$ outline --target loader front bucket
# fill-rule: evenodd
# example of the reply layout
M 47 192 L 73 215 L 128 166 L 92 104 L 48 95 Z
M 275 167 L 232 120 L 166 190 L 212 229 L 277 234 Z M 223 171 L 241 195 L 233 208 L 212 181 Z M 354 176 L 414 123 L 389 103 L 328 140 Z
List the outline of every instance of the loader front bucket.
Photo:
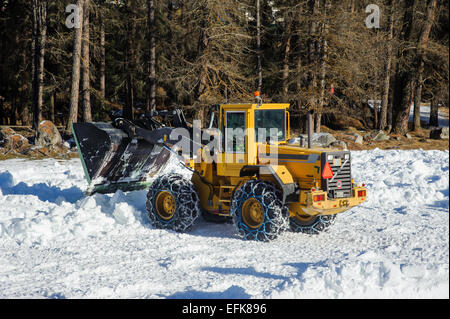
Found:
M 154 144 L 140 137 L 132 139 L 124 132 L 108 123 L 74 123 L 72 127 L 73 134 L 89 186 L 86 194 L 90 195 L 96 193 L 113 193 L 117 190 L 129 191 L 148 188 L 151 183 L 150 178 L 164 168 L 170 156 L 170 152 L 160 144 Z

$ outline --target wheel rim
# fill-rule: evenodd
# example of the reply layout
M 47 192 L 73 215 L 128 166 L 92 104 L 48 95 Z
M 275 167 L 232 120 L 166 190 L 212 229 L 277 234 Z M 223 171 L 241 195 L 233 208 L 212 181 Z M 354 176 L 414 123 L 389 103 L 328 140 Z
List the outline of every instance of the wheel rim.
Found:
M 262 206 L 256 199 L 252 198 L 251 198 L 247 200 L 246 200 L 242 206 L 242 218 L 245 224 L 249 227 L 253 229 L 257 229 L 258 228 L 262 225 L 264 218 L 264 211 Z
M 156 198 L 156 211 L 159 217 L 163 219 L 164 220 L 169 220 L 173 217 L 176 210 L 176 202 L 174 196 L 170 193 L 166 191 L 163 191 L 158 194 Z

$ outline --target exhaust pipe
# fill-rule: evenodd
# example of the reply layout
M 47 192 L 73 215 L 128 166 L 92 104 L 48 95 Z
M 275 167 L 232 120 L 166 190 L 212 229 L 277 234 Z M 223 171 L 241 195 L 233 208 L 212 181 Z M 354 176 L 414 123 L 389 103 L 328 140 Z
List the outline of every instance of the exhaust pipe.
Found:
M 310 149 L 312 145 L 312 141 L 313 127 L 312 128 L 313 124 L 312 117 L 313 112 L 311 111 L 310 110 L 307 114 L 308 130 L 308 149 Z

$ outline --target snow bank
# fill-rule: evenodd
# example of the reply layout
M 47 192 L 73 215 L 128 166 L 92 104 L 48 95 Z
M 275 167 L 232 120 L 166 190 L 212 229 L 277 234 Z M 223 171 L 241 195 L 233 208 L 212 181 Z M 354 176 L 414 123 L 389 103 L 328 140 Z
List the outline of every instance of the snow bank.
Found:
M 359 256 L 354 256 L 356 260 L 345 260 L 338 262 L 325 261 L 308 266 L 300 276 L 284 284 L 281 288 L 260 297 L 281 298 L 313 298 L 317 299 L 332 298 L 377 298 L 381 297 L 386 298 L 442 298 L 448 295 L 448 282 L 440 278 L 448 278 L 448 270 L 435 264 L 410 265 L 406 264 L 397 264 L 385 258 L 379 256 L 375 253 L 370 252 Z
M 405 213 L 407 208 L 429 207 L 449 209 L 448 197 L 449 193 L 449 152 L 419 150 L 409 151 L 385 151 L 377 149 L 369 151 L 353 152 L 352 173 L 354 179 L 365 183 L 370 191 L 366 207 L 381 207 L 393 209 L 398 213 Z
M 0 230 L 0 236 L 8 236 L 20 243 L 30 244 L 47 243 L 57 239 L 69 240 L 80 237 L 85 238 L 100 232 L 113 233 L 124 225 L 135 228 L 143 225 L 147 227 L 149 223 L 144 213 L 146 196 L 146 191 L 125 193 L 118 191 L 112 195 L 96 194 L 90 197 L 84 197 L 83 192 L 87 187 L 79 160 L 74 160 L 63 162 L 49 160 L 33 162 L 18 160 L 5 161 L 9 168 L 2 172 L 2 164 L 0 161 L 0 189 L 2 196 L 0 202 Z M 189 177 L 191 172 L 182 168 L 173 157 L 162 173 L 177 172 Z
M 377 150 L 352 152 L 352 173 L 355 180 L 368 186 L 368 199 L 366 203 L 339 216 L 328 232 L 315 236 L 286 232 L 275 241 L 268 243 L 249 242 L 238 239 L 232 224 L 210 224 L 200 219 L 190 233 L 182 234 L 152 228 L 145 213 L 146 191 L 141 191 L 84 197 L 83 192 L 87 186 L 79 160 L 62 161 L 52 160 L 33 161 L 11 160 L 0 162 L 0 298 L 256 298 L 449 298 L 449 151 L 385 151 Z M 175 171 L 190 176 L 191 172 L 180 167 L 173 159 L 164 172 Z

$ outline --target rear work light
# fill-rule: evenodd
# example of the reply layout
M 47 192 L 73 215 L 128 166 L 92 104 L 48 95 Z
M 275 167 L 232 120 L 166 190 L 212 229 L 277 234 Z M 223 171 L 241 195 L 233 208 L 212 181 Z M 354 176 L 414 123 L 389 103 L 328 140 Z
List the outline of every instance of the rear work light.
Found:
M 313 195 L 315 196 L 313 198 L 314 202 L 318 202 L 326 200 L 325 199 L 325 195 L 323 194 L 321 195 Z
M 366 197 L 366 190 L 359 190 L 358 193 L 358 197 Z

